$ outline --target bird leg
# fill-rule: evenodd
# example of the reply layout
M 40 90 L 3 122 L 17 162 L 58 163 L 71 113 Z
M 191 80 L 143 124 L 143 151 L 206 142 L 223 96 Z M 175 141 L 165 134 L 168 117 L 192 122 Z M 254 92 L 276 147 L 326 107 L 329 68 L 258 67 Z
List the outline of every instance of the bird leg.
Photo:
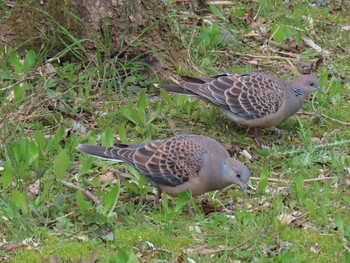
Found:
M 259 130 L 260 129 L 256 127 L 253 127 L 249 129 L 251 130 L 254 137 L 257 145 L 260 146 L 261 146 L 261 142 L 260 141 L 261 139 L 258 132 Z
M 157 195 L 155 196 L 154 205 L 157 206 L 160 204 L 160 200 L 162 196 L 162 190 L 161 189 L 157 189 Z

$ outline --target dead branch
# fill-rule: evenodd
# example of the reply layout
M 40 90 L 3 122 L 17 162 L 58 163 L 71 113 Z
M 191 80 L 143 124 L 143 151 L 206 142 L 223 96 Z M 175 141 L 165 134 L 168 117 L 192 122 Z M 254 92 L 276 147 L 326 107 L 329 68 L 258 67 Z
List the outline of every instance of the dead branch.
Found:
M 270 56 L 256 55 L 246 54 L 238 52 L 234 52 L 229 50 L 227 51 L 213 51 L 213 52 L 221 54 L 225 54 L 230 53 L 228 54 L 239 56 L 253 58 L 260 59 L 264 59 L 281 60 L 290 60 L 299 61 L 299 58 L 286 57 L 278 56 Z
M 263 42 L 267 44 L 267 45 L 274 46 L 285 51 L 290 52 L 290 53 L 285 54 L 292 57 L 300 58 L 298 56 L 292 52 L 295 52 L 295 48 L 290 47 L 276 42 L 270 39 L 266 39 L 258 35 L 252 35 L 252 36 L 255 40 Z
M 324 181 L 333 179 L 336 177 L 322 177 L 318 178 L 314 178 L 302 180 L 304 181 L 304 183 L 319 181 Z M 285 184 L 289 184 L 293 182 L 292 180 L 285 180 L 273 178 L 268 178 L 268 181 L 271 182 L 281 183 Z M 258 177 L 250 177 L 251 180 L 255 181 L 259 181 L 262 179 Z
M 34 79 L 33 75 L 32 77 L 27 77 L 20 80 L 7 86 L 8 87 L 2 88 L 1 87 L 0 92 L 3 91 L 11 89 L 17 85 L 25 81 L 29 80 Z
M 311 39 L 304 37 L 303 39 L 306 44 L 310 47 L 314 49 L 315 51 L 320 53 L 324 56 L 326 57 L 330 55 L 330 52 L 322 48 L 318 45 Z
M 59 220 L 69 216 L 75 212 L 70 212 L 60 217 L 54 219 L 50 221 L 49 222 L 49 223 L 53 223 Z
M 63 184 L 69 188 L 76 189 L 74 190 L 79 190 L 84 194 L 92 201 L 97 205 L 101 204 L 101 202 L 98 197 L 94 195 L 89 191 L 84 189 L 79 186 L 69 182 L 62 180 L 61 179 L 62 184 Z
M 320 116 L 324 117 L 324 118 L 335 122 L 343 125 L 350 126 L 350 123 L 348 122 L 344 122 L 337 119 L 331 117 L 322 113 L 320 113 Z M 304 111 L 300 111 L 299 113 L 298 111 L 298 114 L 305 115 L 314 115 L 314 113 Z
M 241 247 L 253 239 L 251 238 L 248 239 L 236 246 L 229 248 L 227 247 L 216 249 L 202 247 L 196 248 L 190 248 L 182 249 L 182 252 L 188 254 L 197 254 L 201 255 L 210 254 L 219 253 L 227 251 L 232 251 L 236 249 Z

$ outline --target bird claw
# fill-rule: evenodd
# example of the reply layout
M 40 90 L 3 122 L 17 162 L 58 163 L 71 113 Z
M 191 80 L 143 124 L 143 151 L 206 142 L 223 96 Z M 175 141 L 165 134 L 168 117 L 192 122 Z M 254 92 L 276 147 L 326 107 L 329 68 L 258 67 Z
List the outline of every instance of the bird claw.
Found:
M 258 132 L 259 128 L 253 127 L 254 128 L 250 128 L 250 130 L 252 133 L 254 137 L 255 141 L 257 145 L 257 146 L 261 147 L 262 146 L 261 141 L 261 139 Z

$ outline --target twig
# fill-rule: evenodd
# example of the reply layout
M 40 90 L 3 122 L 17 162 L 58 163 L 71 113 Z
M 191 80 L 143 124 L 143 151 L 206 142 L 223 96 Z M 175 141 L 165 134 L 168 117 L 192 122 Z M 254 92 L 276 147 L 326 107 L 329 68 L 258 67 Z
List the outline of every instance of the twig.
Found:
M 318 45 L 312 40 L 308 38 L 304 37 L 303 39 L 306 44 L 310 47 L 314 49 L 315 51 L 320 53 L 324 56 L 326 57 L 330 55 L 330 52 L 322 48 Z
M 61 219 L 69 216 L 75 212 L 71 212 L 69 213 L 64 215 L 60 217 L 54 219 L 50 221 L 49 222 L 49 223 L 53 223 Z
M 179 85 L 180 82 L 173 77 L 171 76 L 166 77 L 172 82 L 176 84 L 177 85 Z
M 14 175 L 11 180 L 7 185 L 7 186 L 0 191 L 0 193 L 4 193 L 7 189 L 7 188 L 11 186 L 15 178 Z
M 305 183 L 319 181 L 324 181 L 333 179 L 336 177 L 322 177 L 320 178 L 316 178 L 306 179 L 302 181 Z M 285 180 L 272 178 L 268 178 L 268 181 L 271 182 L 281 183 L 288 184 L 294 182 L 290 180 Z M 250 179 L 255 181 L 259 181 L 262 179 L 258 177 L 250 177 Z
M 284 60 L 288 60 L 300 61 L 298 60 L 300 59 L 296 58 L 277 56 L 268 56 L 256 55 L 246 54 L 238 52 L 234 52 L 229 50 L 230 51 L 214 51 L 212 52 L 223 54 L 229 53 L 230 54 L 245 57 L 247 57 L 261 59 L 267 59 Z
M 288 180 L 284 180 L 272 178 L 268 178 L 268 181 L 271 182 L 285 183 L 286 184 L 290 183 L 292 182 Z M 250 180 L 256 181 L 260 181 L 262 179 L 258 177 L 250 177 Z
M 150 250 L 145 252 L 144 254 L 143 252 L 144 257 L 146 255 L 153 254 L 157 253 L 162 252 L 170 254 L 174 254 L 175 253 L 171 251 L 166 249 L 160 248 L 151 248 Z
M 251 238 L 248 239 L 236 246 L 229 248 L 225 247 L 225 248 L 216 249 L 204 248 L 197 248 L 191 249 L 193 248 L 187 249 L 182 249 L 183 252 L 187 254 L 197 254 L 201 255 L 217 253 L 228 251 L 232 251 L 236 249 L 241 247 L 253 239 Z
M 207 2 L 207 4 L 212 5 L 233 5 L 237 4 L 235 2 L 227 1 L 211 1 Z
M 334 118 L 328 116 L 322 113 L 320 113 L 320 117 L 321 116 L 325 118 L 338 123 L 343 125 L 350 126 L 350 123 L 348 122 L 344 122 Z M 298 111 L 298 114 L 307 115 L 314 115 L 314 113 L 304 111 L 300 111 L 299 113 Z
M 92 201 L 96 204 L 101 204 L 101 202 L 98 197 L 97 197 L 94 195 L 89 191 L 84 189 L 79 186 L 69 182 L 62 180 L 61 179 L 62 184 L 63 184 L 68 187 L 77 190 L 79 190 L 84 194 Z
M 1 88 L 0 91 L 3 91 L 11 89 L 15 86 L 23 82 L 34 78 L 33 76 L 31 77 L 27 77 L 20 80 L 16 82 L 11 84 L 4 88 Z
M 330 180 L 335 178 L 337 177 L 323 177 L 319 178 L 316 178 L 306 179 L 305 178 L 304 183 L 318 181 L 323 181 Z
M 204 73 L 196 67 L 196 66 L 193 62 L 191 58 L 191 51 L 190 53 L 192 46 L 191 48 L 195 35 L 196 35 L 196 31 L 194 28 L 192 31 L 191 40 L 190 38 L 190 43 L 188 45 L 187 51 L 186 49 L 188 55 L 187 57 L 187 61 L 191 67 L 193 69 L 199 73 L 200 75 L 204 75 Z
M 285 53 L 285 55 L 287 55 L 291 57 L 298 58 L 299 58 L 299 56 L 291 52 L 295 52 L 295 49 L 291 47 L 278 43 L 270 39 L 266 39 L 258 35 L 252 35 L 253 38 L 258 41 L 265 42 L 267 45 L 274 46 L 281 49 L 291 53 Z

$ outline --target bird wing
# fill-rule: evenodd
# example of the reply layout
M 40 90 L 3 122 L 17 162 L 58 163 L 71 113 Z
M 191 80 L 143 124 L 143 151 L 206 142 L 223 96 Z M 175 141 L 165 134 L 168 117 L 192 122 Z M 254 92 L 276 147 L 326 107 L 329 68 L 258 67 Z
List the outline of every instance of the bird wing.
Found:
M 224 74 L 205 79 L 200 79 L 195 82 L 187 77 L 186 78 L 187 81 L 181 83 L 182 87 L 208 100 L 224 109 L 228 110 L 244 119 L 255 119 L 262 118 L 277 112 L 280 108 L 283 102 L 284 91 L 282 82 L 270 76 L 258 73 L 248 73 L 243 75 L 233 74 Z
M 200 170 L 202 166 L 203 159 L 204 147 L 191 140 L 187 140 L 185 135 L 183 136 L 179 136 L 162 141 L 154 141 L 138 145 L 117 145 L 112 147 L 108 147 L 106 151 L 111 155 L 135 166 L 136 169 L 141 173 L 150 181 L 160 185 L 175 186 L 180 185 L 189 180 L 189 178 L 198 176 Z

